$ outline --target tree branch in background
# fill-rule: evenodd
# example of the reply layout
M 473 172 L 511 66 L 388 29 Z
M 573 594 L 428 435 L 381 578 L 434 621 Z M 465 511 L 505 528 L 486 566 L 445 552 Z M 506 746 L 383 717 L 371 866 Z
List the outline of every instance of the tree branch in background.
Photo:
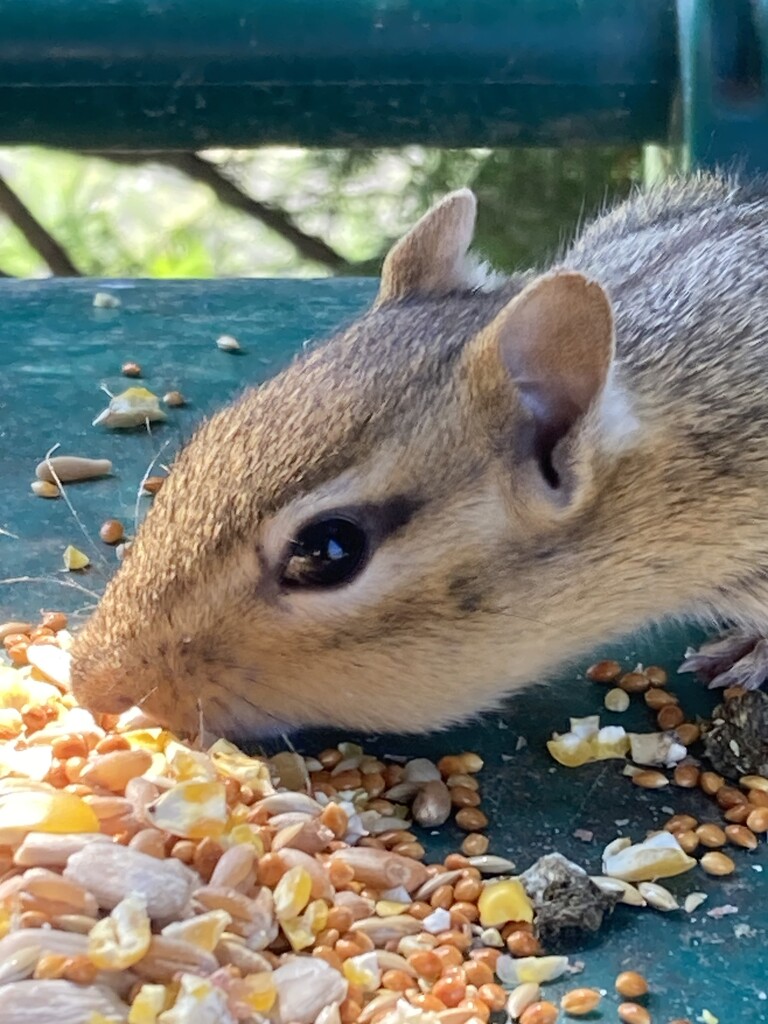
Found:
M 65 277 L 81 277 L 79 270 L 75 267 L 66 251 L 46 230 L 37 220 L 7 184 L 0 176 L 0 209 L 23 235 L 28 243 L 46 263 L 54 275 Z
M 321 240 L 300 230 L 283 210 L 263 203 L 249 196 L 214 164 L 193 152 L 153 151 L 130 153 L 108 151 L 87 153 L 116 163 L 133 164 L 151 162 L 173 167 L 192 179 L 209 187 L 221 203 L 255 218 L 294 246 L 304 258 L 322 264 L 337 273 L 350 273 L 355 266 Z

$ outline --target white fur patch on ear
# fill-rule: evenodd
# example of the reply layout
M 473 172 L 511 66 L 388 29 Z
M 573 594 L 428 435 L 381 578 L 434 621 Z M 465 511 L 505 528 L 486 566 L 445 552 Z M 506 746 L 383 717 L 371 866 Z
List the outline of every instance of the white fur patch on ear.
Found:
M 616 374 L 612 368 L 594 412 L 594 421 L 597 426 L 599 444 L 606 452 L 619 453 L 632 447 L 637 439 L 641 429 L 641 424 L 634 411 L 628 395 L 616 379 Z
M 486 260 L 469 253 L 465 258 L 463 266 L 459 273 L 461 285 L 468 290 L 484 293 L 489 293 L 499 290 L 508 280 L 507 276 L 497 271 Z

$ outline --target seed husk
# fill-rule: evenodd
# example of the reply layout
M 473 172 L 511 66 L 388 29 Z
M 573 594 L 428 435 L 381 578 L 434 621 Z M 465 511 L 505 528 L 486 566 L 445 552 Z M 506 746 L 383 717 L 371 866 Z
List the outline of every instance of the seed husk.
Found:
M 61 482 L 65 483 L 97 478 L 111 474 L 112 470 L 112 461 L 105 459 L 95 459 L 76 456 L 61 455 L 51 457 L 39 463 L 36 468 L 35 475 L 38 480 L 56 484 L 56 476 Z
M 42 480 L 34 480 L 31 485 L 31 490 L 36 496 L 47 499 L 54 499 L 59 497 L 61 492 L 56 484 Z
M 534 982 L 526 982 L 516 986 L 510 993 L 506 1005 L 506 1011 L 513 1020 L 518 1020 L 526 1009 L 531 1005 L 539 1001 L 540 993 L 540 986 Z
M 648 882 L 638 882 L 638 889 L 648 905 L 658 910 L 665 912 L 673 911 L 679 909 L 679 904 L 671 892 L 664 887 L 656 883 Z

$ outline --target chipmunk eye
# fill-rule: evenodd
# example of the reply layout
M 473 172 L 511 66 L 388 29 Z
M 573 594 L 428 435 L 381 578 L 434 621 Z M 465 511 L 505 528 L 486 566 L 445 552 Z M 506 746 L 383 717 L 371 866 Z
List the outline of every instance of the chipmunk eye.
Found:
M 369 547 L 366 534 L 356 522 L 340 517 L 330 517 L 312 523 L 304 527 L 290 546 L 288 558 L 281 579 L 283 585 L 289 587 L 332 587 L 348 582 L 361 571 L 365 563 Z

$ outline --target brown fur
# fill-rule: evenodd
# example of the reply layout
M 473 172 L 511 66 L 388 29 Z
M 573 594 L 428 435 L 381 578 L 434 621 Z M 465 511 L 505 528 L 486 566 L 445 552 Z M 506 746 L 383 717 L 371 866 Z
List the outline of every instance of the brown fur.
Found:
M 496 703 L 505 692 L 541 679 L 564 661 L 636 626 L 671 615 L 725 615 L 763 631 L 768 627 L 768 483 L 765 451 L 768 417 L 763 385 L 768 365 L 768 193 L 705 176 L 635 197 L 586 228 L 544 281 L 527 274 L 486 293 L 458 285 L 475 204 L 467 192 L 451 197 L 425 217 L 388 257 L 379 302 L 353 326 L 205 423 L 182 452 L 102 603 L 77 640 L 73 670 L 74 691 L 83 702 L 107 711 L 147 698 L 145 708 L 181 730 L 195 730 L 200 706 L 210 730 L 236 736 L 312 723 L 378 729 L 419 730 L 456 720 Z M 349 585 L 328 591 L 284 590 L 278 566 L 298 528 L 319 511 L 385 504 L 395 497 L 410 503 L 407 521 L 383 541 L 363 573 Z M 541 450 L 550 450 L 557 488 L 548 484 Z

